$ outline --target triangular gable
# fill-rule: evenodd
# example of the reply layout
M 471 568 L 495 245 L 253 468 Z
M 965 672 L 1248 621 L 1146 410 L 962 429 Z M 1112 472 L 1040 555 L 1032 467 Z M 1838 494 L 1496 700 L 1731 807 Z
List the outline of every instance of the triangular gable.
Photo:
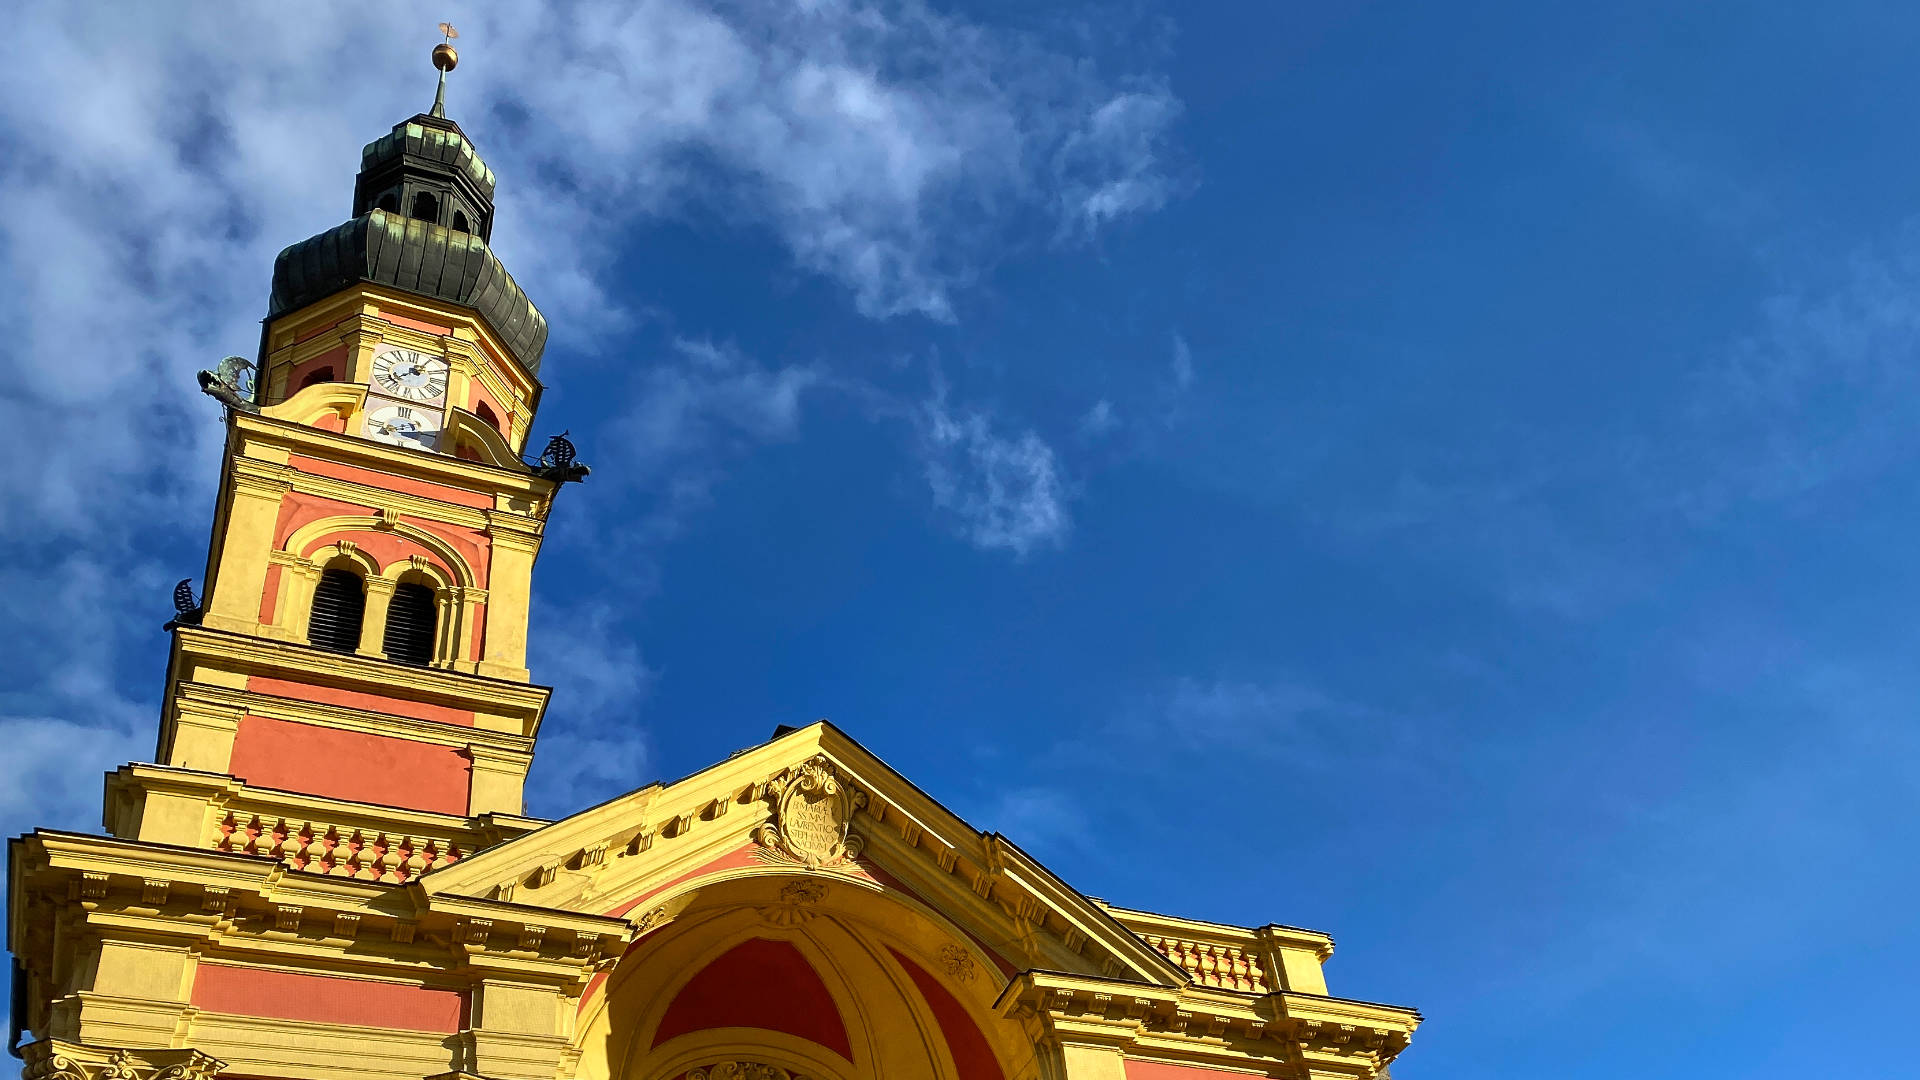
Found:
M 823 721 L 778 736 L 679 781 L 651 784 L 420 877 L 416 887 L 444 903 L 485 899 L 578 914 L 623 915 L 643 926 L 665 914 L 642 906 L 648 898 L 707 875 L 782 868 L 859 877 L 923 903 L 1006 961 L 1008 969 L 1059 970 L 1167 986 L 1188 984 L 1187 974 L 1007 839 L 969 826 L 843 732 Z

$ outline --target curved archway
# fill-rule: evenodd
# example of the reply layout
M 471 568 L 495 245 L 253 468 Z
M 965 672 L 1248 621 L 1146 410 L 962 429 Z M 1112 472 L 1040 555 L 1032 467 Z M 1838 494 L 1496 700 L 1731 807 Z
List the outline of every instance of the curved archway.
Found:
M 378 515 L 329 513 L 296 526 L 273 554 L 282 574 L 271 613 L 263 612 L 262 619 L 298 641 L 294 628 L 304 628 L 312 610 L 323 566 L 347 556 L 359 567 L 368 589 L 360 652 L 410 663 L 444 667 L 465 662 L 477 646 L 486 593 L 478 584 L 479 570 L 447 539 L 417 526 Z M 401 596 L 403 620 L 410 615 L 415 634 L 401 643 L 387 633 L 394 597 Z
M 478 583 L 476 570 L 455 546 L 436 534 L 405 522 L 395 522 L 377 515 L 359 514 L 336 514 L 313 519 L 297 527 L 281 545 L 282 551 L 290 555 L 312 559 L 317 553 L 306 550 L 337 534 L 356 534 L 388 535 L 409 542 L 431 561 L 420 569 L 440 572 L 432 576 L 443 579 L 442 584 L 448 587 L 473 587 Z M 396 578 L 399 572 L 415 565 L 406 557 L 388 560 L 384 567 L 374 567 L 373 574 Z
M 653 928 L 638 940 L 603 983 L 583 1001 L 577 1029 L 582 1053 L 577 1080 L 679 1080 L 715 1065 L 736 1062 L 771 1065 L 814 1080 L 869 1080 L 905 1076 L 945 1080 L 1026 1080 L 1032 1050 L 1015 1023 L 995 1017 L 992 1004 L 1006 980 L 977 942 L 897 891 L 853 876 L 756 864 L 646 898 L 640 920 Z

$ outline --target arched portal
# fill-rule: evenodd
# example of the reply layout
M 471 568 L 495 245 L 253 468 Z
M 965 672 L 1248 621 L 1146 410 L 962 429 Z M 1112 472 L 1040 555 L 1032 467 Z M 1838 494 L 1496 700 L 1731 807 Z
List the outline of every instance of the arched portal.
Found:
M 995 1017 L 992 1006 L 1006 978 L 978 943 L 930 909 L 868 878 L 755 865 L 681 894 L 649 896 L 629 914 L 651 927 L 583 1001 L 577 1030 L 582 1054 L 577 1080 L 689 1080 L 705 1075 L 725 1076 L 732 1065 L 770 1066 L 804 1080 L 877 1080 L 907 1076 L 932 1080 L 1030 1080 L 1034 1053 L 1015 1023 Z

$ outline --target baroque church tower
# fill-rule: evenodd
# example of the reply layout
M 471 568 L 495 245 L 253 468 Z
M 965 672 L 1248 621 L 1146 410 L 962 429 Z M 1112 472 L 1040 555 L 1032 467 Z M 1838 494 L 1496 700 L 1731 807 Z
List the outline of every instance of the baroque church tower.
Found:
M 557 490 L 585 475 L 562 438 L 526 464 L 548 324 L 490 249 L 495 176 L 443 106 L 453 47 L 439 46 L 436 102 L 364 148 L 349 221 L 280 253 L 251 387 L 234 361 L 201 381 L 226 407 L 227 441 L 202 598 L 179 597 L 153 763 L 130 763 L 107 775 L 100 835 L 39 830 L 10 842 L 8 926 L 13 972 L 11 1044 L 27 1080 L 319 1080 L 348 1074 L 371 1080 L 1185 1080 L 1382 1076 L 1419 1021 L 1412 1010 L 1329 996 L 1321 967 L 1333 948 L 1326 934 L 1275 924 L 1250 929 L 1119 908 L 1078 893 L 1005 838 L 971 828 L 828 723 L 790 730 L 680 781 L 651 784 L 557 822 L 525 817 L 521 794 L 550 691 L 531 682 L 525 654 L 533 565 Z

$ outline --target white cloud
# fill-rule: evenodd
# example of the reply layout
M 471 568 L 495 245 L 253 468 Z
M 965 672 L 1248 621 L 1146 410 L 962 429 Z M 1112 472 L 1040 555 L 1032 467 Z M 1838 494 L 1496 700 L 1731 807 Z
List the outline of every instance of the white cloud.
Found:
M 1002 791 L 989 808 L 973 824 L 1002 834 L 1027 851 L 1044 856 L 1068 848 L 1089 848 L 1095 835 L 1084 809 L 1084 795 L 1047 787 L 1031 786 Z
M 1172 338 L 1172 350 L 1170 362 L 1170 369 L 1174 387 L 1178 391 L 1183 392 L 1191 388 L 1195 380 L 1195 372 L 1190 347 L 1182 334 L 1175 332 Z
M 673 352 L 635 380 L 629 410 L 594 436 L 594 458 L 613 460 L 603 483 L 630 486 L 645 495 L 650 510 L 638 522 L 629 516 L 597 523 L 599 529 L 620 531 L 623 550 L 678 537 L 691 518 L 710 503 L 731 462 L 760 447 L 799 439 L 807 405 L 832 394 L 861 405 L 872 423 L 906 425 L 934 506 L 959 535 L 978 547 L 1023 557 L 1041 546 L 1060 546 L 1070 529 L 1066 484 L 1054 449 L 1033 430 L 1009 432 L 989 409 L 952 407 L 936 372 L 933 396 L 918 402 L 865 379 L 833 376 L 816 363 L 773 365 L 751 358 L 731 342 L 681 338 L 674 341 Z M 626 515 L 625 502 L 613 503 Z
M 130 649 L 132 635 L 145 633 L 150 641 L 161 640 L 160 626 L 171 612 L 169 586 L 150 563 L 130 556 L 112 570 L 91 559 L 70 554 L 27 565 L 15 561 L 0 573 L 0 623 L 21 632 L 9 637 L 10 677 L 0 689 L 0 764 L 10 779 L 0 792 L 0 831 L 10 834 L 37 826 L 99 831 L 102 775 L 125 761 L 150 757 L 156 739 L 154 708 L 123 696 L 110 678 L 118 657 Z
M 1060 199 L 1063 233 L 1089 237 L 1119 218 L 1159 209 L 1171 195 L 1174 185 L 1165 168 L 1163 144 L 1181 106 L 1164 87 L 1119 92 L 1086 116 L 1083 123 L 1064 140 L 1055 160 L 1061 183 Z
M 1040 547 L 1062 545 L 1070 528 L 1066 484 L 1052 448 L 1032 430 L 1003 435 L 985 412 L 953 412 L 942 393 L 924 403 L 917 417 L 926 478 L 936 506 L 951 517 L 961 535 L 984 550 L 1006 550 L 1021 558 Z
M 800 436 L 805 399 L 830 384 L 823 369 L 809 363 L 770 367 L 747 356 L 731 343 L 685 338 L 676 340 L 672 357 L 664 357 L 634 379 L 625 395 L 629 408 L 591 437 L 589 444 L 605 467 L 595 483 L 624 486 L 646 494 L 649 508 L 642 520 L 633 520 L 632 507 L 621 501 L 613 504 L 623 519 L 599 523 L 602 529 L 617 529 L 626 537 L 624 548 L 632 550 L 635 541 L 662 541 L 678 535 L 690 517 L 709 503 L 729 461 L 761 445 L 792 441 Z
M 101 830 L 103 775 L 123 762 L 150 757 L 154 742 L 153 733 L 116 725 L 92 725 L 52 717 L 0 717 L 0 743 L 7 747 L 1 756 L 10 780 L 0 788 L 0 820 L 9 836 L 33 828 L 55 828 L 94 833 Z
M 1089 438 L 1097 438 L 1111 432 L 1119 426 L 1121 422 L 1110 400 L 1101 399 L 1088 409 L 1079 420 L 1077 427 L 1082 436 Z
M 553 608 L 537 604 L 529 638 L 530 664 L 537 680 L 556 687 L 527 788 L 529 812 L 550 815 L 570 812 L 650 781 L 648 744 L 638 713 L 658 674 L 645 663 L 630 627 L 622 623 L 616 610 L 605 602 L 592 602 L 573 608 Z
M 1088 237 L 1117 219 L 1157 208 L 1166 198 L 1163 143 L 1179 107 L 1164 87 L 1119 90 L 1098 77 L 1090 64 L 1033 38 L 943 14 L 922 3 L 718 4 L 709 8 L 673 0 L 648 0 L 630 7 L 547 12 L 533 24 L 482 23 L 517 59 L 476 88 L 481 95 L 521 101 L 541 122 L 516 131 L 520 150 L 576 180 L 576 194 L 598 214 L 636 205 L 663 211 L 691 199 L 736 219 L 772 227 L 801 266 L 844 282 L 868 315 L 953 316 L 953 289 L 974 277 L 1015 212 L 1052 207 L 1065 231 Z
M 1352 717 L 1359 709 L 1332 697 L 1317 687 L 1286 679 L 1257 682 L 1181 678 L 1174 683 L 1156 710 L 1158 723 L 1194 743 L 1289 740 L 1299 735 L 1301 726 L 1319 719 Z

